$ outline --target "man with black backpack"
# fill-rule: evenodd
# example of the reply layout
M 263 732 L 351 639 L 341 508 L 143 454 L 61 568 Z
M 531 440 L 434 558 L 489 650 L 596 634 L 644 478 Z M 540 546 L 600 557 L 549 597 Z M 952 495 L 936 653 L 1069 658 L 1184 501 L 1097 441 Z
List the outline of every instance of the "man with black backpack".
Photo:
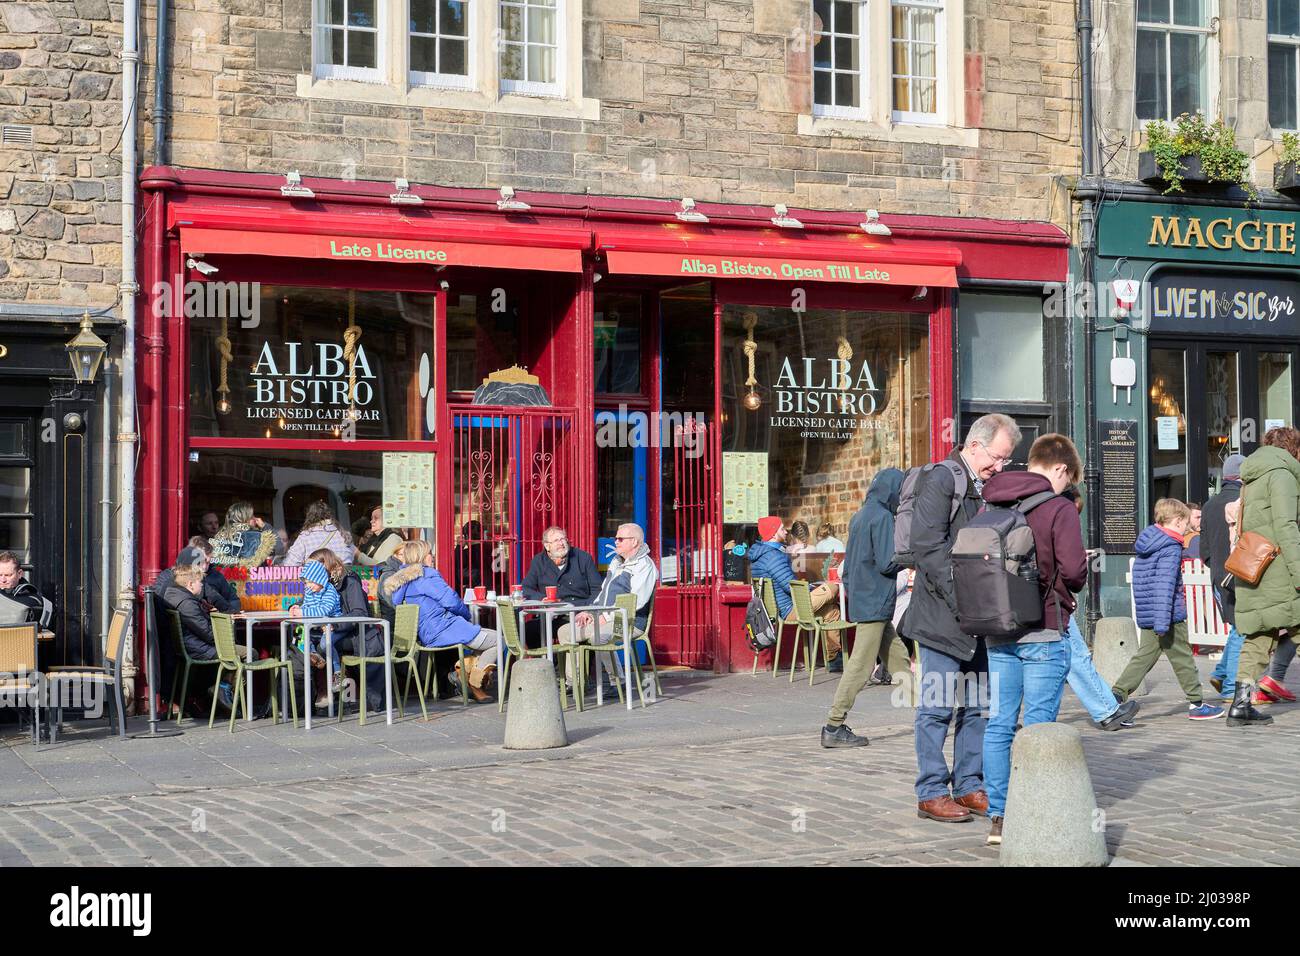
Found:
M 1001 626 L 990 625 L 985 630 L 991 689 L 990 714 L 982 753 L 990 823 L 989 845 L 1000 845 L 1010 772 L 1011 748 L 1023 702 L 1023 725 L 1056 721 L 1070 664 L 1069 624 L 1077 593 L 1086 583 L 1087 563 L 1077 507 L 1061 493 L 1082 478 L 1082 463 L 1073 442 L 1061 434 L 1041 435 L 1030 448 L 1027 472 L 1001 472 L 986 483 L 981 494 L 990 507 L 975 524 L 1001 535 L 1002 546 L 992 562 L 987 555 L 973 557 L 971 567 L 984 567 L 978 589 L 986 606 L 1006 607 Z M 998 599 L 1002 589 L 988 578 L 989 573 L 1007 575 L 1008 592 L 1016 594 L 1021 585 L 1034 607 Z M 955 548 L 959 611 L 967 599 L 962 574 L 967 556 L 964 539 Z M 1024 544 L 1016 546 L 1016 529 L 1026 527 L 1031 534 L 1021 534 Z M 1014 571 L 1002 562 L 1016 564 Z
M 1014 419 L 997 413 L 979 417 L 969 429 L 965 443 L 942 461 L 909 472 L 902 489 L 895 530 L 896 561 L 916 569 L 911 602 L 900 623 L 899 634 L 918 642 L 921 698 L 914 723 L 918 769 L 916 788 L 919 817 L 945 822 L 968 822 L 972 813 L 986 814 L 987 802 L 983 779 L 983 743 L 986 718 L 978 698 L 978 686 L 987 680 L 987 661 L 982 641 L 965 633 L 958 624 L 951 554 L 955 534 L 979 512 L 982 484 L 1005 468 L 1022 436 Z M 954 767 L 950 770 L 943 754 L 949 728 L 954 723 Z

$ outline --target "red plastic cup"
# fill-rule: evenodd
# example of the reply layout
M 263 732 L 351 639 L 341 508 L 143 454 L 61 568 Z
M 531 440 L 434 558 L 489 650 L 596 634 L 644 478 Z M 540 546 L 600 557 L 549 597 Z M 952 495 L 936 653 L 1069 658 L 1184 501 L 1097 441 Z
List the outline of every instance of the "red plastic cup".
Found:
M 485 603 L 487 595 L 487 590 L 486 586 L 478 586 L 473 589 L 476 601 Z
M 549 602 L 553 602 L 558 600 L 557 586 L 547 586 L 545 589 L 545 599 Z
M 828 571 L 828 580 L 833 583 L 840 581 L 839 566 L 832 566 Z

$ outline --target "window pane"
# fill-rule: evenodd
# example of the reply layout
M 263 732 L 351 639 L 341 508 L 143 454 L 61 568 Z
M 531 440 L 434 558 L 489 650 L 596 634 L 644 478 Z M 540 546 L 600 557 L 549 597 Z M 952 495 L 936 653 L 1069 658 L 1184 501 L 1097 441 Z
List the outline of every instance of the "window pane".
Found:
M 962 293 L 957 320 L 959 345 L 961 396 L 962 400 L 1044 401 L 1045 397 L 1043 354 L 1043 319 L 1041 301 L 1037 296 Z
M 820 68 L 830 68 L 832 64 L 832 55 L 833 43 L 829 35 L 818 34 L 815 40 L 813 52 L 814 66 Z
M 360 416 L 356 423 L 357 440 L 421 440 L 427 437 L 425 397 L 419 390 L 419 366 L 432 366 L 433 295 L 262 285 L 256 326 L 244 328 L 237 317 L 225 320 L 232 356 L 226 368 L 228 392 L 221 393 L 221 356 L 216 343 L 224 325 L 220 317 L 195 315 L 190 322 L 190 426 L 192 435 L 238 438 L 332 439 L 342 432 L 354 407 Z M 345 333 L 351 308 L 362 336 L 356 340 L 355 393 L 345 352 Z
M 831 5 L 830 0 L 814 0 L 813 7 L 814 18 L 813 23 L 814 30 L 830 32 L 832 28 L 831 13 Z
M 839 70 L 856 69 L 855 43 L 851 37 L 835 37 L 835 68 Z
M 932 10 L 914 9 L 912 13 L 911 22 L 912 38 L 917 41 L 927 43 L 934 43 L 936 38 L 936 11 Z
M 532 8 L 528 12 L 528 42 L 535 43 L 555 44 L 555 23 L 556 15 L 554 10 L 548 10 Z
M 1138 21 L 1149 23 L 1168 23 L 1170 18 L 1170 0 L 1138 0 Z
M 595 392 L 600 393 L 636 393 L 640 391 L 641 339 L 641 302 L 638 296 L 597 295 L 594 314 L 595 332 Z
M 860 105 L 859 96 L 859 80 L 860 74 L 854 73 L 836 74 L 835 87 L 835 105 L 850 107 L 856 107 Z
M 1293 426 L 1292 415 L 1293 404 L 1291 355 L 1287 352 L 1269 352 L 1258 354 L 1258 377 L 1260 421 L 1257 431 L 1260 438 L 1271 426 Z
M 894 74 L 902 76 L 909 73 L 907 56 L 908 52 L 908 43 L 900 41 L 895 41 L 892 45 L 893 58 L 892 69 Z
M 892 20 L 892 37 L 896 40 L 904 39 L 908 37 L 907 24 L 907 8 L 899 6 L 895 6 L 891 8 Z
M 542 47 L 529 45 L 528 50 L 528 78 L 529 82 L 552 83 L 556 82 L 555 65 L 555 50 L 551 47 Z
M 1206 406 L 1207 462 L 1212 485 L 1217 485 L 1217 477 L 1221 474 L 1223 461 L 1228 455 L 1240 452 L 1240 422 L 1238 368 L 1238 352 L 1206 352 Z
M 524 79 L 523 63 L 524 59 L 523 46 L 512 44 L 504 47 L 501 56 L 501 74 L 504 79 L 519 81 Z
M 1151 349 L 1150 368 L 1150 452 L 1153 486 L 1153 499 L 1168 497 L 1187 500 L 1186 422 L 1184 411 L 1186 404 L 1184 354 L 1181 349 L 1158 349 Z
M 824 71 L 816 71 L 814 74 L 814 103 L 821 105 L 832 105 L 831 92 L 831 80 L 832 74 Z
M 1300 35 L 1300 0 L 1282 0 L 1278 5 L 1275 30 L 1274 25 L 1274 4 L 1270 2 L 1270 32 L 1293 36 Z
M 1185 26 L 1206 26 L 1205 0 L 1173 0 L 1173 20 L 1175 24 Z
M 348 24 L 351 26 L 372 27 L 376 26 L 375 19 L 375 0 L 348 0 Z
M 437 32 L 436 8 L 433 0 L 410 0 L 410 32 L 431 34 Z
M 344 65 L 345 61 L 345 30 L 330 30 L 330 52 L 331 56 L 330 63 L 334 65 Z
M 524 38 L 523 32 L 524 26 L 523 11 L 518 7 L 502 5 L 501 10 L 501 26 L 504 36 L 508 40 L 522 42 Z
M 932 44 L 915 44 L 914 51 L 913 76 L 932 78 L 936 77 L 936 46 Z
M 16 519 L 0 519 L 0 550 L 8 550 L 16 552 L 24 564 L 30 563 L 30 557 L 28 551 L 29 543 L 30 519 L 14 518 Z
M 352 31 L 349 37 L 348 54 L 348 65 L 353 67 L 370 68 L 376 68 L 375 49 L 375 33 L 367 31 Z
M 467 3 L 462 0 L 438 0 L 440 11 L 440 32 L 445 35 L 460 36 L 467 36 Z
M 1167 105 L 1165 34 L 1153 31 L 1137 30 L 1137 61 L 1136 106 L 1138 118 L 1143 120 L 1165 118 Z
M 507 295 L 504 312 L 491 311 L 492 297 L 480 299 L 473 295 L 449 293 L 447 300 L 447 337 L 448 387 L 450 391 L 474 391 L 489 373 L 516 365 L 520 363 L 519 334 L 520 322 L 519 297 Z
M 328 23 L 340 25 L 345 23 L 345 0 L 329 0 L 328 7 Z
M 1172 116 L 1177 116 L 1185 112 L 1192 113 L 1202 108 L 1204 101 L 1202 72 L 1204 65 L 1206 40 L 1203 35 L 1174 34 L 1170 35 L 1171 76 L 1172 80 L 1171 103 Z
M 911 111 L 910 92 L 910 87 L 908 79 L 904 77 L 895 77 L 893 86 L 894 90 L 894 109 L 902 111 Z
M 30 469 L 25 467 L 0 467 L 0 512 L 11 513 L 30 513 Z
M 1268 58 L 1268 96 L 1270 125 L 1276 129 L 1294 130 L 1297 124 L 1296 61 L 1296 49 L 1289 46 L 1270 44 Z
M 847 33 L 856 32 L 856 12 L 857 4 L 840 0 L 836 0 L 834 7 L 834 30 L 838 33 Z
M 912 79 L 912 96 L 913 100 L 911 108 L 912 112 L 932 114 L 937 113 L 937 87 L 935 81 L 928 79 Z
M 410 70 L 424 72 L 437 72 L 436 49 L 437 41 L 431 38 L 417 37 L 411 37 Z
M 467 75 L 468 71 L 467 62 L 467 44 L 465 40 L 449 39 L 439 41 L 441 57 L 440 72 L 444 74 Z
M 25 447 L 24 422 L 0 422 L 0 455 L 26 455 Z

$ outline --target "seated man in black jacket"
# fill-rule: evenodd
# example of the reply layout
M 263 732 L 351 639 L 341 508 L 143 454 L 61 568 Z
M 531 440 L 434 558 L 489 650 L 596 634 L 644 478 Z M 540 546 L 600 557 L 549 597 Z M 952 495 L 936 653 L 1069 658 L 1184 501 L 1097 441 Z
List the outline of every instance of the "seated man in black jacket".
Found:
M 545 530 L 542 537 L 544 550 L 535 556 L 523 583 L 524 596 L 529 600 L 544 600 L 547 586 L 556 587 L 558 601 L 579 605 L 590 605 L 601 590 L 602 580 L 592 556 L 583 550 L 570 545 L 565 529 L 553 525 Z M 527 636 L 531 645 L 540 644 L 540 626 L 535 618 L 530 618 L 527 627 Z
M 211 622 L 199 599 L 203 589 L 203 572 L 193 565 L 186 565 L 172 570 L 172 583 L 167 586 L 162 596 L 165 604 L 180 615 L 183 641 L 189 656 L 198 660 L 211 660 L 217 657 Z
M 21 560 L 17 554 L 9 551 L 0 552 L 0 595 L 12 602 L 27 608 L 26 621 L 41 623 L 44 615 L 45 600 L 35 586 L 25 578 L 22 571 Z M 15 613 L 21 616 L 21 610 L 15 607 Z

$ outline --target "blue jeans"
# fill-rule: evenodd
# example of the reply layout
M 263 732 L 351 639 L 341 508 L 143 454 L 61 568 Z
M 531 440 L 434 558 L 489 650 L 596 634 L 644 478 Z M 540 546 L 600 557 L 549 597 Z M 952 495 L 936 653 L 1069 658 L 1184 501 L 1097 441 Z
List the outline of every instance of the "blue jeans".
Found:
M 1011 753 L 1017 720 L 1023 702 L 1025 726 L 1055 721 L 1059 710 L 1071 658 L 1070 642 L 1064 639 L 1045 643 L 989 644 L 988 655 L 991 690 L 995 695 L 984 740 L 983 759 L 985 786 L 989 802 L 988 813 L 990 817 L 1004 817 L 1011 766 Z
M 915 720 L 915 739 L 918 767 L 915 789 L 919 803 L 949 794 L 960 797 L 983 789 L 983 744 L 987 715 L 979 699 L 981 690 L 987 691 L 987 657 L 982 640 L 972 661 L 964 662 L 926 646 L 919 645 L 921 697 Z M 954 765 L 951 773 L 945 760 L 944 749 L 950 724 L 954 724 Z
M 1084 639 L 1075 619 L 1071 617 L 1069 621 L 1068 636 L 1070 655 L 1070 664 L 1067 678 L 1069 685 L 1094 721 L 1100 721 L 1114 713 L 1118 706 L 1118 702 L 1107 682 L 1097 673 Z
M 1221 657 L 1214 669 L 1211 676 L 1222 681 L 1221 694 L 1225 696 L 1232 696 L 1235 692 L 1236 679 L 1239 655 L 1242 647 L 1243 637 L 1234 626 L 1230 626 L 1230 632 Z

